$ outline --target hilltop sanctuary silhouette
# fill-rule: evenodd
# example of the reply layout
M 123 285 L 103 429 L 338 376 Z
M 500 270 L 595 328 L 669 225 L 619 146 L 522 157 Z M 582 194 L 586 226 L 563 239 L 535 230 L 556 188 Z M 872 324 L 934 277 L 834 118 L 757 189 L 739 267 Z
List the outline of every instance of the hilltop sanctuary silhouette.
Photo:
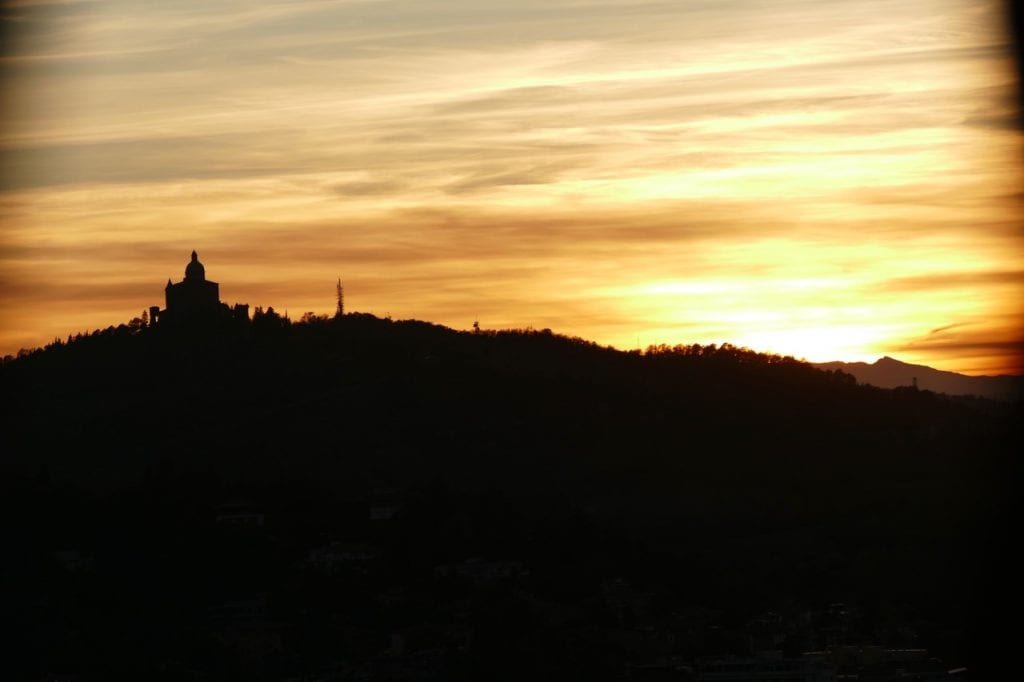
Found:
M 249 305 L 237 303 L 230 307 L 219 300 L 219 283 L 206 279 L 204 266 L 198 259 L 197 252 L 193 250 L 190 262 L 186 265 L 184 278 L 181 282 L 173 283 L 169 278 L 165 290 L 165 310 L 160 310 L 159 306 L 151 306 L 149 310 L 150 324 L 157 327 L 182 329 L 218 327 L 228 324 L 249 324 Z

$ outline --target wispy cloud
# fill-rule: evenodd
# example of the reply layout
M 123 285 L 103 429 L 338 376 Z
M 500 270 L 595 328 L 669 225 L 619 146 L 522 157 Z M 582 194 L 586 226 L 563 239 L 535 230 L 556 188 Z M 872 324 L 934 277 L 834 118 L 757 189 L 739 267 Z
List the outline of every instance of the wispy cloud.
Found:
M 853 3 L 813 0 L 664 3 L 644 0 L 350 1 L 144 3 L 125 0 L 50 2 L 6 2 L 0 17 L 4 40 L 0 170 L 0 346 L 8 349 L 158 304 L 166 276 L 178 277 L 182 255 L 198 247 L 227 298 L 296 309 L 330 309 L 333 280 L 342 274 L 363 309 L 466 326 L 476 315 L 497 325 L 545 326 L 615 344 L 725 340 L 769 344 L 764 350 L 858 356 L 897 351 L 956 370 L 959 357 L 980 368 L 979 350 L 911 340 L 971 331 L 970 345 L 990 341 L 991 363 L 1005 363 L 1022 292 L 1020 132 L 1011 129 L 1014 84 L 998 29 L 999 3 L 958 0 Z

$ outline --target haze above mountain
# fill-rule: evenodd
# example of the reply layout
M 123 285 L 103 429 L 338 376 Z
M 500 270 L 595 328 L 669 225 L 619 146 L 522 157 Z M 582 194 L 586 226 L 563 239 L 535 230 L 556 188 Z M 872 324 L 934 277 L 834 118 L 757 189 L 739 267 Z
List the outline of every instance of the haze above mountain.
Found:
M 953 372 L 938 370 L 928 366 L 906 363 L 885 355 L 874 363 L 856 362 L 851 363 L 836 361 L 812 364 L 819 369 L 843 371 L 854 376 L 859 383 L 885 388 L 917 385 L 919 389 L 954 395 L 974 395 L 996 400 L 1006 401 L 1019 400 L 1024 394 L 1024 377 L 1007 375 L 993 376 L 971 376 Z

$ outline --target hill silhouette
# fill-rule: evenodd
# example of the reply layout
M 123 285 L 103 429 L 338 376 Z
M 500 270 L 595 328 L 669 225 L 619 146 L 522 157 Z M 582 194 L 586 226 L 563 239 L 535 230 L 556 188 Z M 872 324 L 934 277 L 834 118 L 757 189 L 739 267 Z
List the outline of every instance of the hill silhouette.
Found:
M 1024 395 L 1024 376 L 969 376 L 953 372 L 937 370 L 927 366 L 907 363 L 885 356 L 872 363 L 857 362 L 853 363 L 839 362 L 813 363 L 815 367 L 830 371 L 838 370 L 852 375 L 860 382 L 884 388 L 908 387 L 915 385 L 919 388 L 952 395 L 974 395 L 989 399 L 1007 401 L 1020 401 Z
M 869 665 L 837 659 L 841 646 L 872 646 L 890 652 L 919 648 L 984 680 L 1005 637 L 994 623 L 1018 602 L 1002 553 L 1014 507 L 1018 405 L 859 385 L 851 375 L 731 346 L 663 346 L 627 353 L 543 330 L 459 332 L 420 321 L 395 321 L 357 314 L 289 320 L 258 309 L 250 333 L 168 333 L 136 323 L 81 336 L 4 363 L 0 368 L 4 421 L 4 521 L 15 558 L 6 569 L 11 618 L 20 623 L 11 670 L 29 680 L 63 672 L 100 680 L 139 675 L 152 679 L 564 679 L 706 679 L 716 660 L 777 649 L 795 663 L 806 650 L 828 650 L 821 665 Z

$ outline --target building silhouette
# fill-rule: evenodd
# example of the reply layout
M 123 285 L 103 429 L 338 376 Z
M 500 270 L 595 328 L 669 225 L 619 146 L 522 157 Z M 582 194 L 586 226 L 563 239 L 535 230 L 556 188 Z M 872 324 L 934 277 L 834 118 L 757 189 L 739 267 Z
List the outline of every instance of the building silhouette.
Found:
M 193 250 L 182 281 L 173 284 L 169 278 L 165 290 L 165 308 L 161 311 L 157 305 L 150 308 L 150 324 L 161 327 L 186 328 L 196 329 L 222 326 L 231 323 L 249 323 L 248 304 L 240 304 L 236 303 L 233 307 L 221 302 L 219 296 L 219 283 L 206 279 L 204 266 L 198 259 L 197 252 Z

